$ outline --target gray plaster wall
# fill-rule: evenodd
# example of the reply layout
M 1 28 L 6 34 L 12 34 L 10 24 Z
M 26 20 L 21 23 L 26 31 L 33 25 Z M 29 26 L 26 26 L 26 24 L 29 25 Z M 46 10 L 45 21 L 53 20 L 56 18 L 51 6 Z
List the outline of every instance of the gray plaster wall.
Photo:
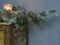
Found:
M 31 27 L 29 33 L 30 31 L 29 36 L 29 45 L 60 45 L 60 5 L 59 7 L 60 3 L 60 0 L 46 0 L 47 2 L 47 9 L 56 9 L 57 13 L 57 17 L 56 15 L 50 15 L 46 16 L 48 17 L 47 21 L 44 26 L 43 28 L 42 28 L 38 26 L 29 26 Z M 43 4 L 43 3 L 42 2 L 42 4 Z
M 30 40 L 29 45 L 60 45 L 60 8 L 59 3 L 60 5 L 60 0 L 46 0 L 47 2 L 47 9 L 56 9 L 57 13 L 58 16 L 52 15 L 47 16 L 48 18 L 48 19 L 43 28 L 42 30 L 41 27 L 37 26 L 29 26 L 31 27 L 29 33 L 30 31 L 29 36 L 29 42 Z M 32 28 L 32 29 L 31 30 L 31 28 Z
M 52 15 L 48 15 L 47 18 L 48 16 L 47 22 L 43 25 L 45 26 L 39 27 L 41 26 L 30 25 L 29 30 L 29 45 L 60 45 L 60 0 L 10 0 L 10 4 L 11 3 L 14 5 L 20 5 L 28 10 L 37 11 L 39 12 L 40 11 L 48 9 L 56 9 L 57 11 L 58 16 Z M 5 3 L 7 3 L 6 0 L 2 1 L 4 0 L 0 0 L 0 9 L 4 9 L 2 7 L 4 6 L 1 6 Z

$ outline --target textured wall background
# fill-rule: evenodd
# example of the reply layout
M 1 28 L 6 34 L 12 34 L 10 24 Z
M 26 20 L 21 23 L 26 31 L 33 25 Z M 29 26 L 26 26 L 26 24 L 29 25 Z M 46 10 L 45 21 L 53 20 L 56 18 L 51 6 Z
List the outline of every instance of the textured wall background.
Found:
M 41 26 L 30 25 L 29 34 L 29 45 L 60 45 L 60 0 L 10 0 L 10 2 L 14 5 L 20 5 L 24 7 L 29 10 L 38 11 L 44 10 L 47 9 L 56 9 L 58 14 L 58 16 L 52 15 L 47 16 L 48 18 L 47 22 L 45 23 L 44 28 L 39 27 Z M 0 9 L 2 9 L 2 5 L 7 2 L 5 1 L 7 0 L 0 0 Z
M 52 15 L 47 16 L 48 18 L 48 20 L 45 24 L 43 29 L 42 30 L 39 26 L 35 26 L 32 28 L 31 26 L 32 29 L 28 32 L 30 32 L 29 35 L 30 33 L 29 38 L 30 42 L 28 43 L 31 45 L 60 45 L 60 8 L 59 3 L 60 5 L 60 0 L 46 0 L 47 2 L 47 9 L 56 9 L 56 10 L 58 14 L 58 16 Z
M 59 14 L 60 10 L 60 5 L 59 7 L 60 2 L 59 4 L 60 0 L 46 0 L 47 2 L 47 9 L 56 9 L 58 14 L 58 16 L 52 15 L 47 16 L 48 18 L 48 20 L 45 24 L 43 29 L 42 30 L 39 26 L 35 26 L 32 28 L 31 26 L 32 30 L 31 28 L 30 30 L 29 33 L 30 31 L 29 35 L 30 33 L 29 38 L 30 42 L 28 43 L 31 45 L 60 45 L 60 12 Z M 42 3 L 41 6 L 43 3 L 42 1 Z

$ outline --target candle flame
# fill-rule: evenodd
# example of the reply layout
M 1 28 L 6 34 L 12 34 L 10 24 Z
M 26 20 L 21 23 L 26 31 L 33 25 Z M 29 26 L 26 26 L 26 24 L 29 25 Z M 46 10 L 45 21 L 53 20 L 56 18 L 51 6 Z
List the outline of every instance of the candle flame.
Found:
M 8 8 L 7 6 L 7 10 L 10 10 L 9 6 Z
M 7 10 L 12 10 L 12 4 L 4 4 L 4 9 Z

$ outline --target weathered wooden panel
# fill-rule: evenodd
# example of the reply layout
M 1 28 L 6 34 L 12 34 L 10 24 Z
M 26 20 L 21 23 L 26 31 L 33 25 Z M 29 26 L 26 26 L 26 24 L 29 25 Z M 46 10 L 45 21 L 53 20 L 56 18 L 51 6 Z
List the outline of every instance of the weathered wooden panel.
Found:
M 4 45 L 4 32 L 2 31 L 0 31 L 0 45 Z
M 2 24 L 4 23 L 0 23 L 0 31 L 3 31 L 1 32 L 0 33 L 1 33 L 0 36 L 2 37 L 0 37 L 2 40 L 2 42 L 0 41 L 1 44 L 4 45 L 28 45 L 26 44 L 27 40 L 27 28 L 25 24 L 21 29 L 17 30 L 14 25 L 11 25 L 6 23 Z

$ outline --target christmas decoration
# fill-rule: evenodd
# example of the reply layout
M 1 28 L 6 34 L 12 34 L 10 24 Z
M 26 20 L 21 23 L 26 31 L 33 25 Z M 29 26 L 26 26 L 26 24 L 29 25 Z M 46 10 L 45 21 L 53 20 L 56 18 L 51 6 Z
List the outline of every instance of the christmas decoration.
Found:
M 46 20 L 46 17 L 44 16 L 48 16 L 47 15 L 46 11 L 43 11 L 39 13 L 34 12 L 25 10 L 24 11 L 21 7 L 17 6 L 19 7 L 13 6 L 12 9 L 12 11 L 8 10 L 0 11 L 0 22 L 3 21 L 7 22 L 11 24 L 13 24 L 17 27 L 15 28 L 20 28 L 22 26 L 26 23 L 27 20 L 28 24 L 34 24 L 39 25 L 43 24 Z M 55 13 L 57 11 L 53 10 L 49 10 L 48 13 Z M 16 12 L 17 12 L 17 13 L 16 14 Z
M 2 11 L 0 11 L 0 22 L 4 22 L 8 23 L 10 25 L 11 24 L 16 28 L 12 31 L 16 31 L 14 34 L 15 37 L 16 35 L 16 38 L 12 40 L 14 40 L 14 45 L 29 45 L 25 43 L 27 42 L 28 43 L 27 39 L 25 38 L 29 38 L 26 36 L 28 36 L 28 32 L 29 24 L 32 24 L 41 25 L 45 23 L 47 19 L 46 18 L 47 15 L 51 13 L 51 14 L 57 12 L 54 10 L 49 10 L 48 13 L 45 11 L 41 11 L 43 12 L 38 13 L 31 11 L 27 11 L 27 10 L 20 7 L 21 6 L 16 7 L 18 6 L 13 6 L 11 11 L 9 8 L 9 10 L 5 10 L 5 9 Z M 24 32 L 19 32 L 19 31 L 23 31 Z M 20 35 L 21 35 L 22 35 L 21 37 Z M 19 35 L 20 37 L 19 39 Z M 5 24 L 6 23 L 4 23 L 4 24 Z M 4 28 L 4 30 L 5 30 L 5 29 Z M 11 34 L 11 33 L 10 32 L 10 34 Z M 9 35 L 8 34 L 8 36 L 9 36 Z M 17 37 L 17 35 L 18 35 L 18 36 Z M 16 39 L 18 40 L 15 40 Z M 21 33 L 21 34 L 20 34 L 20 33 Z

